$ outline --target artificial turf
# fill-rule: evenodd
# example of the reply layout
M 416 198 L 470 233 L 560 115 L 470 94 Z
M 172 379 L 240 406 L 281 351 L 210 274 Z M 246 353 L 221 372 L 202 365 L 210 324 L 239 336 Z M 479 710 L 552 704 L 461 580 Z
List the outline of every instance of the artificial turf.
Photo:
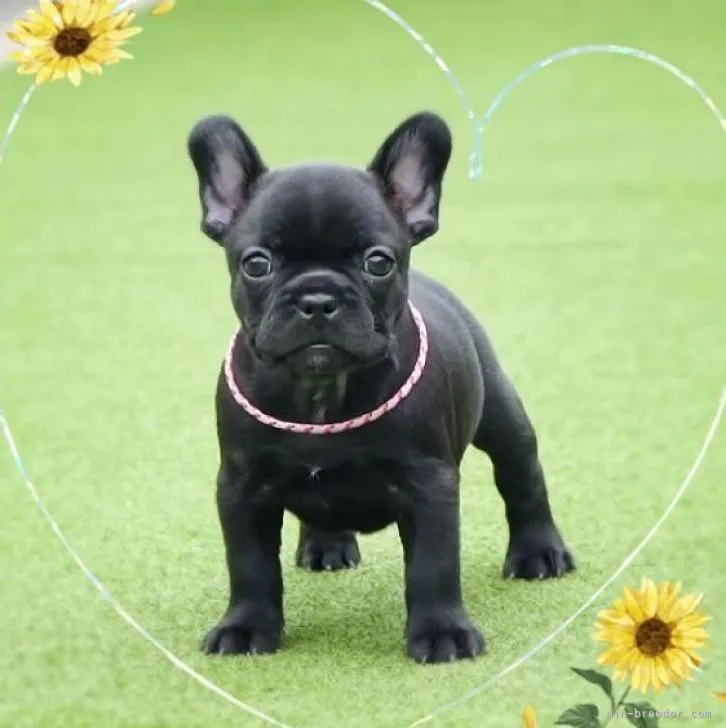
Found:
M 231 693 L 295 728 L 403 728 L 497 673 L 556 627 L 617 567 L 663 511 L 698 453 L 726 379 L 726 214 L 726 136 L 693 92 L 661 69 L 624 57 L 590 56 L 554 65 L 525 83 L 499 112 L 485 136 L 485 175 L 478 183 L 466 179 L 470 132 L 460 103 L 440 71 L 402 30 L 359 0 L 184 1 L 165 19 L 144 19 L 147 31 L 133 42 L 136 59 L 74 89 L 67 83 L 44 88 L 34 99 L 0 168 L 0 399 L 38 489 L 72 543 L 124 606 L 181 658 Z M 415 251 L 415 264 L 451 285 L 485 322 L 536 423 L 556 516 L 581 565 L 577 573 L 558 583 L 512 583 L 498 578 L 507 538 L 503 513 L 485 456 L 470 452 L 463 477 L 463 571 L 468 606 L 488 636 L 490 654 L 474 662 L 442 667 L 416 667 L 403 656 L 402 560 L 394 530 L 362 539 L 364 566 L 355 572 L 312 576 L 292 568 L 295 522 L 287 521 L 284 546 L 288 635 L 284 652 L 266 659 L 209 659 L 198 652 L 198 640 L 226 606 L 226 576 L 213 496 L 216 452 L 212 398 L 218 366 L 234 324 L 222 254 L 200 232 L 196 183 L 185 153 L 185 136 L 199 116 L 223 110 L 241 119 L 271 165 L 322 157 L 364 164 L 395 124 L 419 108 L 434 108 L 450 121 L 457 144 L 444 194 L 441 233 Z M 0 453 L 0 727 L 184 728 L 264 725 L 191 682 L 130 630 L 92 590 L 35 509 L 7 454 Z M 685 68 L 726 108 L 726 70 L 722 60 L 726 7 L 719 1 L 688 2 L 524 0 L 505 3 L 392 1 L 453 67 L 478 111 L 523 67 L 550 52 L 582 43 L 609 42 L 643 47 Z M 713 646 L 697 682 L 654 700 L 660 709 L 714 711 L 709 725 L 726 725 L 726 711 L 707 693 L 726 689 L 726 551 L 724 540 L 726 433 L 721 429 L 683 502 L 622 579 L 539 655 L 493 687 L 430 723 L 438 728 L 501 728 L 518 725 L 522 707 L 534 704 L 545 726 L 574 702 L 600 701 L 597 692 L 567 672 L 570 665 L 591 666 L 599 650 L 589 639 L 594 614 L 642 576 L 683 581 L 687 591 L 705 591 Z M 28 81 L 8 72 L 0 75 L 0 115 L 8 120 Z

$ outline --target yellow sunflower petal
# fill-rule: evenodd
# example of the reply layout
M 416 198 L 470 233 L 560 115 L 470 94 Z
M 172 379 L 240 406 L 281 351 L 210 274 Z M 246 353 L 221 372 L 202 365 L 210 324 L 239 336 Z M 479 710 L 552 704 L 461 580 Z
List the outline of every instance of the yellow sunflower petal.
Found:
M 687 655 L 678 649 L 672 649 L 666 651 L 663 656 L 672 674 L 682 679 L 687 678 L 690 673 L 691 667 L 690 662 Z
M 13 51 L 8 54 L 7 57 L 10 60 L 20 63 L 24 63 L 33 59 L 27 51 Z
M 135 12 L 131 10 L 104 16 L 100 12 L 98 19 L 93 24 L 90 29 L 91 34 L 95 36 L 100 35 L 110 30 L 123 29 L 129 26 L 135 17 Z
M 524 711 L 522 716 L 522 720 L 525 728 L 538 728 L 537 720 L 535 711 L 532 706 L 527 706 Z
M 131 54 L 121 49 L 117 48 L 109 52 L 108 56 L 109 62 L 116 60 L 122 60 L 126 59 L 130 60 L 134 58 Z
M 659 656 L 655 658 L 655 669 L 658 677 L 663 685 L 668 686 L 671 681 L 671 673 L 668 668 L 668 664 L 663 656 Z
M 60 12 L 52 0 L 39 0 L 40 13 L 46 18 L 52 22 L 56 27 L 60 29 L 64 27 L 64 22 Z
M 74 86 L 78 87 L 81 83 L 82 79 L 82 75 L 81 68 L 79 61 L 75 58 L 69 58 L 68 60 L 70 61 L 67 73 L 68 78 Z
M 55 70 L 56 63 L 50 63 L 41 65 L 36 76 L 36 84 L 40 86 L 47 82 L 52 76 Z
M 78 3 L 77 0 L 64 0 L 60 11 L 65 25 L 69 27 L 75 25 L 77 18 Z
M 16 21 L 6 33 L 7 37 L 14 42 L 25 45 L 32 44 L 37 44 L 43 42 L 47 42 L 54 37 L 57 31 L 54 29 L 50 30 L 46 27 L 20 21 Z
M 651 681 L 651 671 L 650 660 L 641 657 L 633 672 L 632 684 L 635 689 L 644 693 L 646 692 Z
M 636 596 L 630 587 L 625 587 L 624 592 L 625 603 L 628 614 L 638 623 L 645 621 L 644 613 L 640 605 Z
M 687 635 L 673 635 L 671 638 L 671 643 L 676 647 L 680 649 L 696 649 L 704 646 L 707 636 L 706 631 L 702 628 L 698 628 L 691 630 Z
M 715 698 L 717 700 L 721 702 L 726 702 L 726 692 L 710 692 L 711 696 Z
M 53 23 L 54 22 L 34 9 L 29 9 L 26 14 L 27 22 L 30 24 L 34 31 L 41 29 L 54 34 L 57 32 L 57 26 Z
M 28 47 L 33 47 L 47 44 L 48 38 L 32 35 L 17 26 L 6 32 L 6 37 L 14 43 Z
M 103 72 L 103 68 L 101 64 L 97 62 L 93 61 L 87 57 L 87 53 L 77 57 L 82 70 L 92 75 L 96 76 L 100 76 Z
M 95 8 L 95 2 L 92 0 L 78 0 L 78 4 L 76 14 L 76 21 L 79 27 L 86 27 L 90 24 Z
M 55 39 L 57 33 L 57 29 L 49 29 L 47 26 L 35 24 L 24 24 L 19 27 L 26 34 L 40 41 L 50 42 Z
M 122 42 L 143 32 L 143 28 L 136 26 L 119 30 L 113 30 L 105 32 L 101 37 L 105 40 L 109 40 L 115 43 Z
M 51 45 L 48 47 L 40 47 L 31 49 L 28 55 L 30 60 L 37 61 L 43 64 L 54 63 L 59 60 L 60 56 Z
M 55 64 L 55 68 L 52 76 L 51 81 L 59 80 L 67 75 L 69 66 L 70 58 L 62 58 Z
M 635 624 L 634 620 L 626 611 L 614 610 L 603 610 L 598 614 L 598 618 L 603 622 L 627 626 L 631 626 Z
M 656 665 L 655 660 L 652 660 L 649 665 L 649 676 L 652 683 L 654 689 L 656 693 L 660 693 L 664 686 L 659 677 Z
M 694 628 L 700 627 L 712 619 L 710 616 L 700 613 L 693 613 L 680 620 L 673 628 L 674 634 L 685 633 Z
M 596 661 L 599 666 L 614 666 L 616 658 L 606 650 L 606 651 L 599 655 Z
M 12 42 L 21 45 L 25 45 L 24 39 L 29 38 L 33 38 L 20 24 L 16 23 L 11 26 L 11 28 L 5 34 L 8 39 Z
M 658 615 L 662 617 L 665 611 L 669 609 L 673 601 L 677 595 L 677 586 L 667 581 L 660 584 L 658 588 Z
M 628 647 L 615 646 L 611 646 L 600 655 L 597 662 L 601 665 L 605 665 L 616 666 L 618 663 L 628 651 Z
M 92 62 L 103 64 L 105 61 L 105 52 L 97 48 L 92 45 L 84 52 L 83 57 Z
M 24 75 L 32 75 L 37 73 L 41 67 L 39 63 L 35 62 L 20 64 L 17 68 L 17 73 Z
M 687 616 L 694 612 L 701 603 L 704 597 L 703 593 L 697 594 L 688 596 L 683 598 L 684 606 L 687 611 L 685 616 Z
M 601 641 L 610 642 L 614 644 L 633 644 L 635 633 L 635 629 L 629 626 L 617 625 L 610 625 L 606 628 L 602 628 L 596 631 L 592 636 L 593 641 Z
M 165 15 L 170 12 L 174 9 L 176 4 L 176 0 L 162 0 L 151 10 L 151 15 L 156 17 Z
M 622 671 L 626 672 L 632 670 L 639 658 L 640 653 L 637 647 L 632 647 L 625 652 L 624 652 L 614 665 L 614 668 L 618 671 Z
M 686 595 L 676 600 L 664 616 L 664 620 L 670 622 L 676 622 L 694 612 L 704 597 L 702 593 L 695 595 Z
M 101 16 L 90 26 L 89 31 L 93 37 L 98 37 L 110 30 L 115 29 L 118 25 L 118 20 L 116 17 L 112 16 L 104 18 Z
M 118 6 L 118 0 L 93 0 L 93 4 L 96 6 L 97 18 L 100 20 L 104 19 L 113 14 L 114 14 Z
M 644 578 L 641 590 L 642 595 L 641 602 L 643 609 L 645 619 L 650 619 L 656 615 L 658 604 L 658 591 L 653 581 Z
M 708 631 L 703 627 L 690 627 L 690 628 L 678 631 L 674 630 L 673 637 L 675 639 L 680 639 L 701 640 L 705 641 L 708 637 Z
M 616 634 L 611 634 L 606 641 L 613 647 L 616 647 L 625 650 L 630 649 L 635 643 L 634 635 L 630 633 L 620 633 Z
M 129 26 L 136 16 L 136 11 L 129 9 L 120 14 L 124 16 L 119 27 L 124 28 Z

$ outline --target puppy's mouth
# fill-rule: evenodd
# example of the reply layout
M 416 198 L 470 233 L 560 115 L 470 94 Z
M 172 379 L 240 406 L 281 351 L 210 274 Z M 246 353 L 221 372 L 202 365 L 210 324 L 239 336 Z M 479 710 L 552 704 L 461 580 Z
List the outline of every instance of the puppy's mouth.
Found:
M 279 363 L 287 365 L 295 374 L 313 376 L 334 376 L 349 370 L 360 364 L 359 360 L 348 352 L 330 344 L 322 343 L 314 343 L 299 348 L 287 354 Z
M 287 369 L 297 376 L 312 377 L 332 377 L 349 372 L 374 363 L 383 358 L 387 351 L 383 347 L 380 352 L 376 351 L 363 356 L 326 342 L 313 342 L 282 353 L 276 353 L 257 351 L 260 358 L 272 366 L 279 366 Z

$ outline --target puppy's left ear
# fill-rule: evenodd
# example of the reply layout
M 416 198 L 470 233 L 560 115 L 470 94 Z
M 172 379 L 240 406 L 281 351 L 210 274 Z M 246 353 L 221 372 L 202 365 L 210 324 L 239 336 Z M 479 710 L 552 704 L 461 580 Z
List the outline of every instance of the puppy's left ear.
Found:
M 409 118 L 397 127 L 384 142 L 367 169 L 378 178 L 382 186 L 384 195 L 393 210 L 408 230 L 412 245 L 416 245 L 437 232 L 443 178 L 450 160 L 452 149 L 452 139 L 449 127 L 438 115 L 428 112 L 422 112 Z
M 267 170 L 257 149 L 249 137 L 234 120 L 226 116 L 218 115 L 205 118 L 198 122 L 190 133 L 188 141 L 188 151 L 198 176 L 200 201 L 202 208 L 202 232 L 221 245 L 235 220 L 244 211 L 250 200 L 254 184 Z

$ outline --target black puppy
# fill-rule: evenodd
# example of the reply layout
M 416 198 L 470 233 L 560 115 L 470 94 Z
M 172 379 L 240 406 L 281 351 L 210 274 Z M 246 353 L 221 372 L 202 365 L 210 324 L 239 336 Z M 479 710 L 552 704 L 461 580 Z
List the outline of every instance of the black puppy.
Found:
M 315 571 L 356 566 L 361 559 L 354 532 L 369 533 L 397 524 L 405 558 L 408 654 L 419 662 L 441 662 L 475 656 L 484 650 L 484 639 L 463 605 L 460 577 L 459 465 L 470 442 L 492 458 L 496 485 L 505 504 L 510 537 L 503 575 L 526 579 L 558 577 L 575 566 L 553 520 L 533 428 L 484 331 L 463 304 L 441 284 L 409 269 L 411 248 L 437 232 L 442 180 L 451 155 L 451 134 L 445 122 L 432 113 L 420 113 L 403 122 L 385 141 L 366 170 L 318 163 L 268 171 L 253 142 L 232 119 L 219 115 L 199 121 L 189 137 L 189 152 L 199 179 L 204 233 L 224 247 L 232 282 L 232 301 L 241 326 L 219 379 L 216 403 L 220 452 L 217 499 L 226 551 L 231 593 L 227 613 L 203 641 L 207 654 L 270 653 L 280 648 L 283 629 L 283 587 L 279 554 L 284 510 L 301 519 L 297 564 Z

